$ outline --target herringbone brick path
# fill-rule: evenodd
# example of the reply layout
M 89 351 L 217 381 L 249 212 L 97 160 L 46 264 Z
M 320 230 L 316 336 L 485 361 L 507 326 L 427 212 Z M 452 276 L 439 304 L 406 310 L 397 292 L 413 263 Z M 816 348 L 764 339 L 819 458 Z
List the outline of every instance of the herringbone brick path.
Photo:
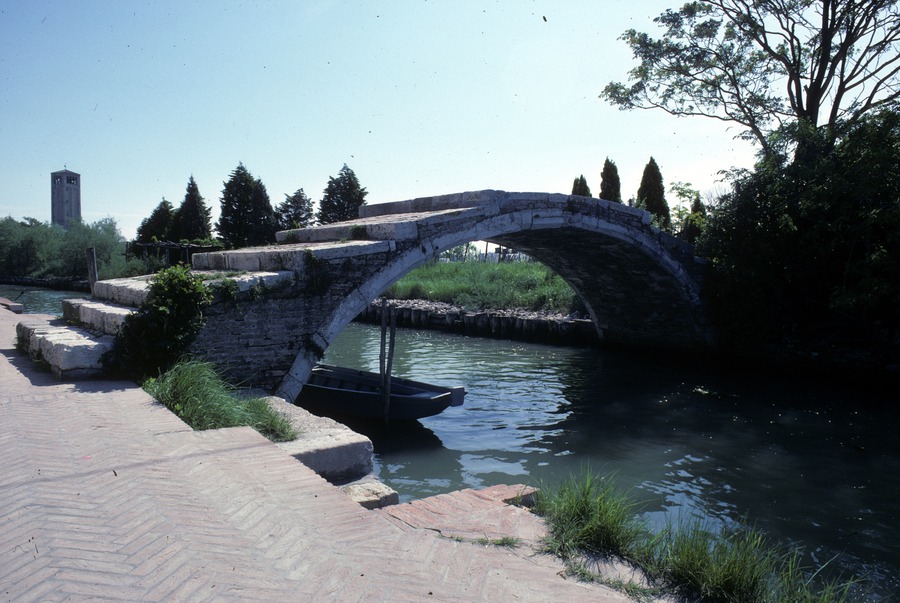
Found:
M 126 382 L 59 383 L 12 348 L 17 316 L 0 309 L 0 598 L 9 601 L 105 600 L 124 601 L 627 601 L 623 594 L 562 578 L 558 561 L 523 549 L 507 550 L 442 538 L 435 529 L 423 529 L 363 508 L 249 428 L 194 432 L 134 385 Z M 467 498 L 458 500 L 459 507 L 469 518 L 463 529 L 479 533 L 472 521 L 494 522 L 493 516 Z M 447 514 L 453 512 L 452 498 L 441 503 Z M 498 517 L 493 533 L 508 519 Z

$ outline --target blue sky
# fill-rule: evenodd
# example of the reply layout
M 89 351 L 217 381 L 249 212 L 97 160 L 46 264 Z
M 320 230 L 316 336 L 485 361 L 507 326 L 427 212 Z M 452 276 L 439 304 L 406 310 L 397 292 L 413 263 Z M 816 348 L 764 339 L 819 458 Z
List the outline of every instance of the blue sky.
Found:
M 625 198 L 636 193 L 643 168 L 653 155 L 667 184 L 687 181 L 703 192 L 715 190 L 718 170 L 752 165 L 753 149 L 724 124 L 703 118 L 679 119 L 661 112 L 617 110 L 597 97 L 609 80 L 625 80 L 634 62 L 619 35 L 628 28 L 657 33 L 651 18 L 679 2 L 659 0 L 510 1 L 472 2 L 462 0 L 234 2 L 79 2 L 0 0 L 0 215 L 50 220 L 50 173 L 65 167 L 82 175 L 82 215 L 88 223 L 111 215 L 128 238 L 164 196 L 177 207 L 193 174 L 216 219 L 222 186 L 240 161 L 265 184 L 273 206 L 301 187 L 314 201 L 346 162 L 376 203 L 487 188 L 514 191 L 571 192 L 572 180 L 583 173 L 595 195 L 606 156 L 617 164 Z

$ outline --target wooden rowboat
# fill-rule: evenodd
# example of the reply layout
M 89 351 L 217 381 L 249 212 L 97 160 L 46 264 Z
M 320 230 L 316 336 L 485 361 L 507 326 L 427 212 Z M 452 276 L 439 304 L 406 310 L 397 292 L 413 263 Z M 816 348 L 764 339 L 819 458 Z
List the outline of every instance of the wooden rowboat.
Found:
M 383 401 L 381 393 L 381 378 L 380 374 L 356 369 L 320 364 L 313 368 L 311 375 L 294 403 L 314 412 L 369 419 L 383 419 Z M 462 406 L 465 393 L 464 387 L 445 387 L 391 376 L 389 412 L 388 419 L 393 420 L 414 420 L 439 414 L 450 406 Z

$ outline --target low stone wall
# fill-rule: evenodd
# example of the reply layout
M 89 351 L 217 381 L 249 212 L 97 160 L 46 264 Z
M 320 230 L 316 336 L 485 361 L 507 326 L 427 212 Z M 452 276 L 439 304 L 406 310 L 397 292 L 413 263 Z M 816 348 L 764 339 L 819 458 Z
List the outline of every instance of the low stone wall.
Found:
M 556 314 L 525 311 L 521 309 L 470 311 L 444 303 L 421 300 L 388 300 L 388 304 L 397 308 L 397 326 L 416 329 L 428 329 L 474 336 L 515 340 L 558 345 L 592 346 L 600 344 L 600 337 L 591 320 Z M 372 303 L 355 319 L 359 322 L 381 325 L 382 308 L 380 299 Z

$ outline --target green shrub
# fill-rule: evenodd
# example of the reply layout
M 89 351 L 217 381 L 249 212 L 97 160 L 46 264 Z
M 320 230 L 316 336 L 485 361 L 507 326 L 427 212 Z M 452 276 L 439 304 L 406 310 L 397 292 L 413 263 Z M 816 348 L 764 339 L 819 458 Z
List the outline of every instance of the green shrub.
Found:
M 107 367 L 113 371 L 141 380 L 145 377 L 159 375 L 184 354 L 204 323 L 203 309 L 211 302 L 211 294 L 200 278 L 194 275 L 184 266 L 175 266 L 159 271 L 151 280 L 147 298 L 138 311 L 128 316 L 117 336 L 113 356 L 107 360 Z
M 238 399 L 229 385 L 221 379 L 211 364 L 193 360 L 180 362 L 158 378 L 147 380 L 144 385 L 145 390 L 172 411 L 194 429 L 201 430 L 240 426 L 251 426 L 272 441 L 287 441 L 296 438 L 296 433 L 288 420 L 272 408 L 264 398 Z

